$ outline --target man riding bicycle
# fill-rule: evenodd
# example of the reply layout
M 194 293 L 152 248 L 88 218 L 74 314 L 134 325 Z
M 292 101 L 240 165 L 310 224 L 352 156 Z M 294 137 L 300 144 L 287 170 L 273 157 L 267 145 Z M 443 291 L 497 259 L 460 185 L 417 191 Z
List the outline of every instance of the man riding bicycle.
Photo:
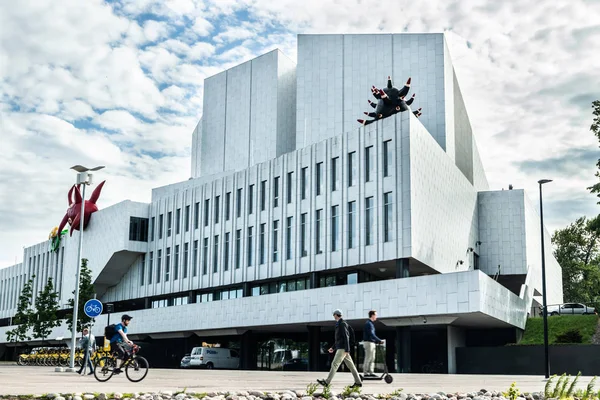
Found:
M 115 325 L 115 333 L 110 340 L 111 349 L 113 349 L 118 353 L 118 357 L 116 369 L 114 371 L 115 375 L 121 372 L 120 366 L 121 366 L 123 362 L 129 358 L 131 354 L 131 348 L 135 345 L 132 341 L 128 339 L 127 334 L 127 328 L 129 325 L 132 317 L 126 314 L 121 317 L 121 323 Z

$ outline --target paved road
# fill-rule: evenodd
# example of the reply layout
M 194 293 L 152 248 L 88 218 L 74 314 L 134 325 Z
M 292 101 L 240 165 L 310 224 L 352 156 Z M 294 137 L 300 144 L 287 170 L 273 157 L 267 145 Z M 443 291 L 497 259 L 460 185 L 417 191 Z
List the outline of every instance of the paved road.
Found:
M 114 376 L 110 381 L 103 383 L 96 381 L 93 376 L 82 376 L 72 373 L 56 373 L 52 367 L 25 367 L 5 364 L 0 366 L 0 395 L 8 395 L 76 392 L 114 392 L 129 393 L 168 390 L 175 391 L 186 388 L 190 391 L 200 392 L 254 390 L 266 391 L 293 390 L 305 390 L 307 384 L 327 375 L 323 372 L 291 372 L 245 371 L 189 370 L 165 369 L 151 369 L 145 380 L 139 383 L 130 383 L 124 375 Z M 463 392 L 476 391 L 484 388 L 488 390 L 505 390 L 515 381 L 521 391 L 543 391 L 545 383 L 544 376 L 449 375 L 400 374 L 393 374 L 394 382 L 389 385 L 382 381 L 365 382 L 362 393 L 389 393 L 401 387 L 407 393 L 429 393 L 438 391 L 453 392 Z M 338 373 L 332 385 L 334 391 L 341 391 L 345 385 L 352 384 L 352 376 L 348 373 Z M 583 389 L 591 378 L 581 378 L 579 386 Z

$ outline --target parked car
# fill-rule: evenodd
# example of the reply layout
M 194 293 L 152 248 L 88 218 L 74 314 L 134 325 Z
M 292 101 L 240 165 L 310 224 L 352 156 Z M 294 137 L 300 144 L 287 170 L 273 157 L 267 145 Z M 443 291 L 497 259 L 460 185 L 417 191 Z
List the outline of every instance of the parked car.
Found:
M 594 308 L 585 305 L 580 303 L 564 303 L 566 304 L 548 306 L 548 314 L 552 316 L 559 315 L 582 315 L 595 314 L 596 312 Z
M 308 360 L 303 358 L 293 358 L 293 359 L 286 361 L 283 365 L 283 371 L 308 371 Z
M 184 356 L 179 364 L 183 368 L 190 368 L 197 367 L 211 369 L 217 368 L 220 369 L 238 369 L 240 362 L 239 353 L 235 350 L 226 348 L 208 347 L 194 347 L 189 355 Z

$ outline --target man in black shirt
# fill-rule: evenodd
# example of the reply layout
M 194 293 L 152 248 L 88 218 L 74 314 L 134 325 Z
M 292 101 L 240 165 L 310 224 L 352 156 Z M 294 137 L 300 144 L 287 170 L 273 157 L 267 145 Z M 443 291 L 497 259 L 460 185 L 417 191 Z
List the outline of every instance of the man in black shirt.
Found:
M 368 316 L 369 314 L 369 318 L 365 323 L 363 339 L 363 344 L 365 353 L 365 357 L 363 367 L 363 371 L 365 376 L 374 376 L 375 350 L 376 344 L 383 344 L 384 340 L 381 339 L 376 336 L 374 323 L 377 318 L 377 312 L 374 310 L 370 310 Z

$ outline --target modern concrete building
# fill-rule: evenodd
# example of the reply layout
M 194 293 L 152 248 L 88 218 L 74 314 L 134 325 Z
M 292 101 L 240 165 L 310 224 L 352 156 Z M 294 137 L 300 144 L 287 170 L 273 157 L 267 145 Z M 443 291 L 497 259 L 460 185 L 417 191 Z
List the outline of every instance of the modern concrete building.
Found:
M 442 372 L 456 372 L 456 347 L 516 342 L 529 314 L 541 301 L 540 217 L 523 190 L 493 190 L 489 188 L 443 34 L 382 34 L 378 35 L 299 35 L 297 66 L 276 50 L 205 80 L 204 113 L 192 136 L 192 179 L 154 189 L 150 205 L 124 201 L 95 213 L 84 235 L 84 253 L 89 262 L 98 299 L 134 316 L 130 331 L 133 338 L 161 350 L 148 352 L 154 365 L 177 365 L 183 355 L 204 341 L 239 348 L 243 369 L 273 366 L 274 345 L 299 351 L 311 370 L 326 369 L 327 356 L 321 349 L 333 336 L 332 310 L 340 307 L 359 335 L 369 310 L 379 311 L 378 334 L 387 339 L 386 360 L 395 371 L 420 372 L 426 366 L 440 363 Z M 36 290 L 52 275 L 64 307 L 74 288 L 78 234 L 65 238 L 58 253 L 49 252 L 47 241 L 25 249 L 23 263 L 0 270 L 0 354 L 13 355 L 6 338 L 23 282 L 36 273 Z M 414 106 L 424 109 L 420 119 L 408 111 L 363 127 L 355 121 L 370 109 L 371 85 L 384 88 L 389 74 L 398 88 L 412 76 L 411 92 L 417 95 Z M 548 303 L 562 303 L 561 270 L 551 252 L 550 235 L 545 231 Z M 101 337 L 108 315 L 101 315 L 93 331 Z M 69 335 L 64 325 L 56 329 L 52 337 Z

